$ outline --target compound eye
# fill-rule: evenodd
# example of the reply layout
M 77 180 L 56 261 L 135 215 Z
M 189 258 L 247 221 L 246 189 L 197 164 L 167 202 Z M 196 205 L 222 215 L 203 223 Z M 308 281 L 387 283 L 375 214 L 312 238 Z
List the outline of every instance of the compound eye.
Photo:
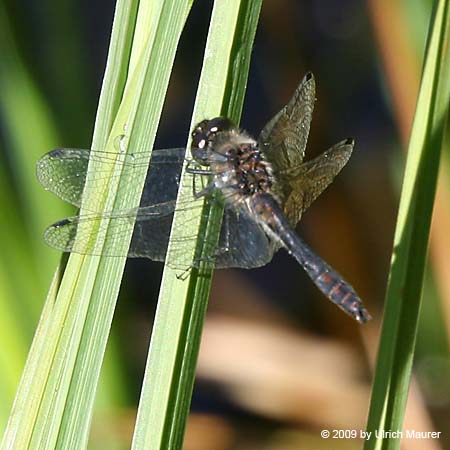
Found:
M 206 146 L 206 138 L 204 133 L 200 132 L 201 133 L 194 133 L 196 132 L 192 133 L 192 141 L 191 145 L 193 148 L 197 148 L 202 149 Z
M 208 122 L 210 121 L 204 120 L 195 126 L 195 127 L 191 134 L 192 138 L 192 144 L 191 144 L 193 148 L 198 148 L 203 149 L 206 145 L 207 140 L 208 136 Z
M 229 119 L 225 117 L 217 117 L 208 121 L 208 126 L 207 124 L 208 132 L 211 133 L 216 133 L 224 131 L 228 131 L 235 127 L 234 123 Z
M 191 135 L 192 137 L 192 148 L 196 148 L 203 149 L 209 145 L 213 140 L 216 133 L 230 130 L 236 126 L 228 119 L 224 117 L 217 117 L 210 120 L 204 120 L 196 125 Z

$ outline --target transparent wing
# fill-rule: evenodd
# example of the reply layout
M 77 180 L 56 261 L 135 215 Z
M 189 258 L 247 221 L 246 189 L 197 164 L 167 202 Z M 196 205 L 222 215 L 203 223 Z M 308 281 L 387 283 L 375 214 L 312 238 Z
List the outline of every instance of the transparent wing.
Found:
M 138 208 L 113 214 L 74 216 L 60 221 L 50 226 L 44 233 L 44 239 L 48 245 L 62 252 L 72 252 L 81 254 L 98 255 L 113 257 L 145 257 L 155 261 L 165 261 L 170 232 L 175 208 L 175 200 L 161 204 Z M 186 258 L 185 245 L 193 240 L 195 236 L 184 235 L 182 239 L 176 242 L 173 262 L 172 266 L 182 269 L 186 269 L 194 264 Z M 102 236 L 106 231 L 110 226 L 107 243 L 100 247 L 93 238 L 92 228 Z M 134 229 L 129 248 L 124 247 L 123 240 L 124 233 L 129 233 L 130 229 Z M 134 216 L 136 219 L 133 226 Z
M 272 241 L 267 236 L 261 227 L 243 210 L 232 208 L 226 208 L 225 213 L 223 218 L 218 250 L 216 254 L 216 268 L 224 268 L 228 267 L 249 269 L 263 266 L 270 262 L 275 252 L 279 247 Z
M 91 214 L 64 219 L 50 226 L 43 235 L 48 245 L 60 251 L 87 254 L 113 256 L 146 257 L 156 261 L 164 261 L 166 254 L 185 149 L 153 150 L 152 158 L 139 208 L 132 209 L 115 213 Z M 116 154 L 72 148 L 64 148 L 51 151 L 42 157 L 37 164 L 38 179 L 44 187 L 75 206 L 80 206 L 90 158 L 128 166 L 126 176 L 133 177 L 135 170 L 145 163 L 145 158 L 136 154 L 132 155 Z M 217 256 L 216 267 L 256 267 L 266 264 L 274 253 L 262 229 L 247 216 L 236 211 L 231 206 L 226 208 L 218 248 L 211 248 L 210 253 Z M 193 261 L 184 261 L 183 249 L 185 242 L 191 241 L 196 236 L 186 236 L 175 247 L 175 259 L 179 267 L 189 267 Z M 91 229 L 96 229 L 100 234 L 106 231 L 107 226 L 113 227 L 109 242 L 101 249 L 91 239 Z M 99 171 L 93 174 L 94 189 L 99 189 L 110 174 Z M 133 225 L 135 220 L 130 248 L 121 250 L 120 246 L 123 236 Z M 192 204 L 178 205 L 182 210 L 192 209 Z
M 131 179 L 135 176 L 135 171 L 141 168 L 146 162 L 146 157 L 142 154 L 119 154 L 75 148 L 61 148 L 50 151 L 37 161 L 37 177 L 42 186 L 55 194 L 63 200 L 80 208 L 87 173 L 89 160 L 94 160 L 127 166 L 128 170 L 122 175 Z M 160 186 L 149 188 L 157 179 L 157 175 L 164 173 L 165 184 L 174 183 L 178 186 L 179 176 L 184 159 L 185 149 L 181 148 L 153 150 L 150 167 L 144 189 L 144 199 L 147 190 L 165 192 L 164 188 Z M 93 182 L 89 188 L 95 190 L 104 188 L 106 178 L 110 177 L 110 170 L 103 172 L 98 170 L 93 176 Z M 150 175 L 153 179 L 150 184 Z
M 277 178 L 284 187 L 286 196 L 286 200 L 284 204 L 284 212 L 290 223 L 294 226 L 298 223 L 303 213 L 312 203 L 330 184 L 336 176 L 345 165 L 351 156 L 354 145 L 353 139 L 347 139 L 336 144 L 326 151 L 317 157 L 298 166 L 286 169 L 277 174 Z
M 155 260 L 163 260 L 167 244 L 166 239 L 170 230 L 171 221 L 173 217 L 175 201 L 147 207 L 131 209 L 124 212 L 99 215 L 91 214 L 66 218 L 50 226 L 44 233 L 44 239 L 48 245 L 63 252 L 73 252 L 83 254 L 114 256 L 125 256 L 130 252 L 132 256 L 147 256 Z M 98 230 L 98 234 L 104 233 L 108 225 L 113 227 L 110 240 L 104 248 L 97 248 L 91 237 L 93 229 Z M 128 250 L 117 250 L 118 245 L 122 240 L 124 233 L 128 232 L 133 225 L 134 216 L 136 219 L 132 242 L 136 234 L 136 245 Z M 138 245 L 150 245 L 142 238 L 151 233 L 152 248 L 138 248 Z
M 157 261 L 165 261 L 175 206 L 175 200 L 113 214 L 74 216 L 60 221 L 52 225 L 45 231 L 44 238 L 48 245 L 60 251 L 85 254 L 111 256 L 144 257 Z M 254 268 L 267 264 L 271 259 L 276 248 L 266 236 L 262 229 L 248 216 L 227 205 L 225 212 L 218 247 L 205 242 L 207 253 L 212 255 L 210 263 L 217 268 L 235 267 Z M 184 235 L 182 239 L 174 242 L 173 260 L 167 263 L 173 267 L 183 269 L 198 265 L 199 261 L 193 261 L 186 259 L 185 245 L 196 239 L 195 235 Z M 91 231 L 94 227 L 101 235 L 109 224 L 112 228 L 108 241 L 104 247 L 98 247 L 92 238 Z M 128 233 L 133 225 L 133 217 L 136 217 L 131 242 L 129 249 L 121 247 L 124 233 Z M 193 206 L 184 205 L 182 210 L 198 208 Z M 187 228 L 188 223 L 184 222 L 182 226 Z
M 303 160 L 311 122 L 315 99 L 315 83 L 313 75 L 310 71 L 305 76 L 287 105 L 270 120 L 262 131 L 259 137 L 259 144 L 266 157 L 272 164 L 275 171 L 279 171 L 300 165 Z

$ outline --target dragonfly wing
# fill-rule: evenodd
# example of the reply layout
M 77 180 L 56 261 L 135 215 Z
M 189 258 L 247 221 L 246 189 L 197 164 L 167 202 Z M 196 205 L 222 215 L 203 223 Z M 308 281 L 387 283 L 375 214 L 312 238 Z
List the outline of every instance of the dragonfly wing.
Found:
M 90 153 L 90 151 L 85 149 L 65 148 L 53 150 L 41 157 L 37 163 L 36 170 L 38 180 L 45 189 L 50 191 L 65 201 L 78 207 L 80 206 L 82 193 L 85 183 Z
M 126 166 L 127 170 L 121 173 L 125 183 L 134 178 L 137 170 L 141 170 L 143 165 L 147 165 L 146 158 L 143 153 L 124 154 L 73 148 L 63 148 L 50 151 L 37 162 L 37 178 L 43 187 L 52 192 L 65 201 L 75 206 L 80 207 L 85 185 L 89 160 L 93 160 L 111 164 L 111 169 L 97 170 L 91 175 L 92 181 L 89 188 L 93 190 L 106 189 L 108 181 L 115 175 L 111 175 L 112 166 L 117 164 Z M 155 181 L 157 176 L 161 176 L 165 183 L 174 183 L 177 188 L 185 152 L 184 148 L 153 150 L 152 157 L 144 189 L 144 198 L 146 192 L 152 191 L 151 197 L 155 196 L 155 188 L 150 187 Z M 165 190 L 158 186 L 157 191 L 164 194 Z M 164 202 L 162 198 L 157 202 Z M 96 211 L 93 207 L 90 211 Z
M 156 261 L 162 261 L 166 260 L 166 255 L 176 202 L 172 200 L 164 203 L 141 207 L 127 211 L 99 215 L 95 214 L 89 214 L 67 218 L 55 223 L 46 230 L 44 238 L 48 245 L 62 252 L 72 252 L 81 254 L 100 255 L 115 257 L 144 257 Z M 196 235 L 184 235 L 173 242 L 173 251 L 171 260 L 167 262 L 171 267 L 184 270 L 197 264 L 190 259 L 186 250 L 186 245 L 197 238 Z M 97 234 L 105 234 L 107 227 L 110 227 L 107 241 L 104 246 L 98 246 L 93 239 L 93 230 L 97 230 Z M 189 217 L 193 217 L 192 210 L 199 209 L 202 205 L 190 203 L 178 204 L 180 211 L 185 212 L 190 209 Z M 134 228 L 129 248 L 123 245 L 123 235 L 130 232 L 130 228 Z M 184 229 L 189 229 L 187 222 L 182 223 Z M 214 255 L 215 247 L 211 247 L 211 254 Z
M 150 166 L 146 178 L 140 203 L 140 207 L 163 203 L 172 201 L 176 199 L 180 180 L 182 167 L 185 160 L 185 148 L 177 149 L 153 150 Z
M 210 242 L 206 236 L 185 233 L 180 237 L 171 241 L 172 248 L 170 260 L 165 260 L 167 264 L 176 269 L 187 269 L 201 265 L 213 268 L 255 268 L 265 265 L 271 260 L 276 248 L 259 225 L 249 217 L 245 210 L 237 205 L 225 204 L 224 217 L 217 220 L 221 220 L 219 242 L 214 241 Z M 155 227 L 160 228 L 152 221 L 141 222 L 137 220 L 130 249 L 131 256 L 145 256 L 156 253 L 152 248 L 151 252 L 146 248 L 154 246 Z M 210 255 L 205 258 L 197 260 L 188 257 L 189 252 L 186 252 L 186 244 L 190 245 L 194 240 L 200 240 L 205 255 Z M 187 209 L 191 210 L 188 216 L 193 218 L 192 209 L 199 209 L 202 205 L 187 204 L 183 206 L 177 205 L 183 214 Z M 168 224 L 164 226 L 168 236 L 173 215 L 164 219 Z M 223 199 L 219 197 L 213 197 L 206 200 L 212 204 L 216 202 L 222 203 Z M 186 220 L 182 224 L 183 230 L 191 229 Z M 205 219 L 211 220 L 207 209 L 203 212 L 208 215 Z M 165 238 L 165 249 L 168 243 L 168 237 Z M 142 249 L 146 249 L 143 254 Z
M 128 255 L 130 257 L 146 257 L 156 261 L 161 261 L 166 260 L 167 265 L 175 269 L 185 270 L 198 265 L 193 261 L 189 251 L 186 251 L 186 246 L 191 246 L 192 242 L 198 239 L 196 233 L 190 234 L 186 231 L 192 228 L 189 224 L 189 220 L 197 220 L 197 215 L 202 213 L 201 209 L 202 204 L 194 203 L 190 202 L 183 205 L 177 204 L 178 209 L 176 213 L 187 216 L 181 222 L 180 226 L 184 231 L 182 235 L 176 239 L 172 238 L 171 243 L 172 247 L 170 259 L 165 259 L 173 220 L 175 206 L 175 202 L 168 202 L 165 204 L 173 206 L 167 208 L 167 214 L 158 215 L 150 220 L 145 216 L 141 219 L 137 218 Z M 214 255 L 215 246 L 211 246 L 211 251 L 209 254 Z M 214 257 L 211 260 L 211 266 L 214 266 Z
M 263 266 L 270 262 L 274 253 L 278 248 L 273 241 L 271 241 L 263 230 L 244 210 L 231 207 L 227 207 L 224 214 L 218 248 L 215 267 L 218 268 L 227 268 L 227 267 L 251 269 Z
M 62 252 L 119 257 L 145 257 L 155 261 L 165 261 L 175 206 L 175 200 L 122 212 L 99 215 L 89 214 L 64 219 L 50 226 L 44 234 L 44 239 L 48 245 Z M 269 239 L 261 227 L 243 211 L 226 206 L 218 246 L 212 243 L 207 253 L 211 254 L 211 266 L 218 268 L 253 268 L 260 267 L 268 263 L 279 246 Z M 185 235 L 172 243 L 174 247 L 171 260 L 167 264 L 178 269 L 185 269 L 200 263 L 186 258 L 185 245 L 198 237 Z M 98 234 L 103 234 L 108 226 L 111 227 L 108 240 L 102 248 L 96 244 L 92 237 L 92 230 L 98 230 Z M 130 247 L 122 247 L 123 235 L 128 232 L 133 225 L 133 218 L 136 217 Z M 185 205 L 180 208 L 186 210 L 190 205 Z M 191 206 L 192 209 L 200 206 Z
M 298 223 L 303 213 L 312 203 L 330 184 L 336 176 L 345 165 L 351 156 L 354 145 L 353 139 L 346 139 L 333 146 L 319 156 L 300 165 L 280 172 L 277 176 L 283 179 L 282 184 L 290 187 L 290 191 L 284 206 L 284 212 L 288 218 L 290 223 L 294 226 Z
M 155 261 L 163 261 L 165 260 L 173 218 L 173 210 L 171 213 L 149 220 L 138 220 L 136 221 L 128 254 L 127 257 L 145 257 Z
M 121 257 L 125 256 L 132 257 L 147 257 L 156 261 L 164 260 L 176 202 L 172 201 L 161 204 L 138 208 L 123 212 L 100 215 L 90 214 L 66 218 L 50 226 L 44 233 L 44 239 L 48 245 L 63 252 L 72 252 L 81 254 L 100 255 Z M 100 248 L 93 239 L 92 230 L 97 230 L 98 234 L 104 234 L 108 226 L 111 227 L 108 241 Z M 130 249 L 121 247 L 124 233 L 128 232 L 134 227 Z
M 303 160 L 311 122 L 315 99 L 315 83 L 313 74 L 309 72 L 305 76 L 298 87 L 289 103 L 269 121 L 262 131 L 259 137 L 259 143 L 260 147 L 264 152 L 265 157 L 272 163 L 275 171 L 279 171 L 300 165 Z

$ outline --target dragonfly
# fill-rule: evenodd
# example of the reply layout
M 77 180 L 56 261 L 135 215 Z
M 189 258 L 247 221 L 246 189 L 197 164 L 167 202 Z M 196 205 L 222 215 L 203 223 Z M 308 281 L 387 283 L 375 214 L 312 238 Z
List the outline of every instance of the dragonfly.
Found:
M 291 99 L 265 126 L 256 140 L 225 117 L 204 120 L 196 125 L 192 132 L 191 152 L 193 160 L 186 162 L 184 148 L 153 150 L 139 207 L 118 212 L 100 213 L 93 208 L 86 213 L 61 220 L 48 227 L 44 234 L 44 239 L 48 245 L 61 251 L 96 255 L 96 250 L 83 224 L 95 224 L 101 227 L 105 216 L 114 224 L 113 242 L 120 241 L 123 233 L 134 223 L 133 233 L 129 249 L 119 254 L 113 245 L 100 249 L 99 254 L 110 256 L 143 257 L 165 262 L 173 217 L 176 209 L 195 208 L 194 202 L 175 205 L 183 164 L 187 164 L 186 171 L 193 176 L 207 177 L 207 185 L 193 194 L 197 198 L 204 197 L 209 202 L 220 201 L 225 208 L 218 243 L 214 245 L 209 263 L 213 268 L 255 268 L 267 265 L 280 248 L 284 248 L 293 256 L 324 295 L 362 325 L 371 318 L 363 303 L 351 285 L 334 269 L 311 249 L 294 230 L 304 213 L 318 196 L 328 187 L 350 158 L 354 145 L 353 139 L 346 139 L 336 144 L 314 159 L 303 162 L 315 103 L 315 81 L 312 72 L 307 72 Z M 95 159 L 121 165 L 128 169 L 121 176 L 133 177 L 144 162 L 144 157 L 138 153 L 118 155 L 106 152 L 73 148 L 61 148 L 48 152 L 37 162 L 37 176 L 43 187 L 79 208 L 87 189 L 99 189 L 106 176 L 102 171 L 88 174 L 88 161 Z M 195 236 L 184 236 L 180 242 L 174 242 L 173 247 L 179 249 L 172 265 L 180 267 L 197 267 L 201 260 L 183 261 L 183 244 Z M 85 186 L 88 175 L 91 182 Z

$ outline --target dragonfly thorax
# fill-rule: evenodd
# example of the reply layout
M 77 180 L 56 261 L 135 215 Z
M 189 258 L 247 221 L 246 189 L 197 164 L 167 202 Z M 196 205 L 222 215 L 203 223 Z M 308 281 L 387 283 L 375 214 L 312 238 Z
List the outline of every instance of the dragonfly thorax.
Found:
M 273 176 L 271 164 L 265 159 L 256 141 L 245 132 L 235 129 L 230 131 L 217 134 L 208 151 L 208 161 L 216 188 L 220 189 L 226 198 L 232 199 L 230 201 L 242 200 L 257 193 L 266 192 L 270 192 L 273 181 Z

